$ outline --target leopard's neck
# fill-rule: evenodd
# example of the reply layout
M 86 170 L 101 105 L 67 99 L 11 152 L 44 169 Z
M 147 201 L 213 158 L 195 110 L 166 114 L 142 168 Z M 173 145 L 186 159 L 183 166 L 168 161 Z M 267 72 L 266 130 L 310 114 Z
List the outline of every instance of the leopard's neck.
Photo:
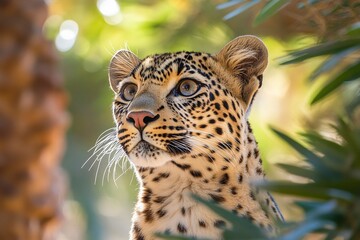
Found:
M 260 204 L 273 204 L 267 193 L 259 194 L 250 187 L 249 180 L 256 178 L 263 178 L 263 172 L 257 144 L 250 130 L 240 144 L 240 151 L 233 153 L 233 159 L 229 159 L 220 152 L 215 152 L 211 156 L 203 154 L 182 159 L 172 160 L 160 167 L 154 168 L 137 168 L 137 174 L 140 181 L 140 190 L 138 202 L 134 216 L 132 234 L 134 240 L 137 235 L 149 236 L 154 232 L 169 232 L 173 234 L 185 234 L 200 237 L 220 236 L 224 221 L 205 207 L 194 200 L 192 195 L 197 195 L 203 198 L 212 200 L 237 214 L 247 216 L 256 223 L 271 224 L 269 217 L 261 208 Z

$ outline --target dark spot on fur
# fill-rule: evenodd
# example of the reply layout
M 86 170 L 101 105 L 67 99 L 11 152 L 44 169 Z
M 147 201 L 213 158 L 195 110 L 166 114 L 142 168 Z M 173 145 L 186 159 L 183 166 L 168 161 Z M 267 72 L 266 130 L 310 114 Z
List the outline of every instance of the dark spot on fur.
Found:
M 158 111 L 160 111 L 164 109 L 164 105 L 160 106 L 157 110 Z
M 207 160 L 211 163 L 213 163 L 215 160 L 216 159 L 212 156 L 207 156 Z
M 203 228 L 206 228 L 206 222 L 202 220 L 199 220 L 199 226 Z
M 215 105 L 214 105 L 217 110 L 220 110 L 221 108 L 219 103 L 215 103 Z
M 159 203 L 159 204 L 164 202 L 167 198 L 166 196 L 158 196 L 153 200 L 155 203 Z
M 186 227 L 182 224 L 180 222 L 177 227 L 178 231 L 181 233 L 186 233 L 187 231 Z
M 259 150 L 255 148 L 254 151 L 254 157 L 257 158 L 258 158 L 259 154 Z
M 215 201 L 215 202 L 220 203 L 225 201 L 225 198 L 219 195 L 211 194 L 208 195 Z
M 176 161 L 171 161 L 173 164 L 183 170 L 189 169 L 191 166 L 187 164 L 181 164 L 174 162 Z
M 182 215 L 185 216 L 186 212 L 185 208 L 183 207 L 182 206 L 181 211 Z
M 149 203 L 150 199 L 151 199 L 152 193 L 151 189 L 147 188 L 144 190 L 144 193 L 142 197 L 142 202 L 145 203 Z
M 197 178 L 202 177 L 202 173 L 199 171 L 194 170 L 190 170 L 190 174 L 194 177 Z
M 228 111 L 229 107 L 228 103 L 224 100 L 223 99 L 222 103 L 224 107 L 225 107 Z
M 242 163 L 244 158 L 243 155 L 241 155 L 239 161 L 240 165 Z
M 238 178 L 238 182 L 241 183 L 243 182 L 243 175 L 241 174 L 239 174 Z
M 223 133 L 222 128 L 218 127 L 216 127 L 215 130 L 218 135 L 222 135 Z
M 158 182 L 162 179 L 168 178 L 170 175 L 170 173 L 166 172 L 168 173 L 161 173 L 156 177 L 151 180 L 154 182 Z
M 208 122 L 210 124 L 214 124 L 216 121 L 213 119 L 209 119 Z
M 161 209 L 156 212 L 159 217 L 160 218 L 161 218 L 166 215 L 167 211 L 162 209 Z
M 216 220 L 214 223 L 214 227 L 219 228 L 224 228 L 226 224 L 225 221 L 221 220 Z
M 145 222 L 151 223 L 154 219 L 153 213 L 151 209 L 145 209 L 143 212 L 143 213 L 145 217 Z
M 134 223 L 133 225 L 132 232 L 135 240 L 143 240 L 145 239 L 140 227 L 139 227 L 137 223 Z
M 256 201 L 256 199 L 255 195 L 253 191 L 250 191 L 250 196 L 252 200 Z
M 224 173 L 220 179 L 219 183 L 222 184 L 227 184 L 229 181 L 229 176 L 226 172 L 225 175 Z
M 243 206 L 240 204 L 239 203 L 236 207 L 237 210 L 239 210 L 243 209 Z

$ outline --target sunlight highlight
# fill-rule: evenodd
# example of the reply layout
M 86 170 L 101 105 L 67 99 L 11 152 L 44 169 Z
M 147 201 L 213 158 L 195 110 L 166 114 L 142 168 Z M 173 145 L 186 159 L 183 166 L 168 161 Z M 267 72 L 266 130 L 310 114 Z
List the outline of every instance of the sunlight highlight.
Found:
M 61 24 L 59 32 L 57 36 L 56 35 L 55 44 L 57 49 L 62 52 L 65 52 L 69 50 L 74 46 L 77 36 L 79 28 L 77 23 L 75 21 L 71 20 L 66 20 Z
M 118 3 L 114 0 L 98 0 L 97 3 L 97 5 L 98 9 L 103 16 L 106 22 L 111 25 L 115 25 L 121 22 L 123 17 L 120 11 L 120 7 Z
M 120 11 L 120 7 L 116 1 L 114 0 L 98 0 L 97 2 L 97 6 L 99 10 L 103 16 L 111 17 L 117 15 Z

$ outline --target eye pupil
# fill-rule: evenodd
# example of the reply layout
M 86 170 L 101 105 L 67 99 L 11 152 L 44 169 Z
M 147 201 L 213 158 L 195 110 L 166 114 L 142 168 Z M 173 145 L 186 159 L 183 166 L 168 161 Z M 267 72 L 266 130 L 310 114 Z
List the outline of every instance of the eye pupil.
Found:
M 189 84 L 186 84 L 182 87 L 187 91 L 189 91 L 191 87 Z

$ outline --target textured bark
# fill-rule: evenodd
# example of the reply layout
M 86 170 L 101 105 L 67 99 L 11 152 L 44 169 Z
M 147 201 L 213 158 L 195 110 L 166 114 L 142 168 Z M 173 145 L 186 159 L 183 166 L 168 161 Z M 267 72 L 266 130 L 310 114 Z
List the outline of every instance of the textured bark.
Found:
M 63 81 L 57 67 L 57 55 L 52 43 L 45 39 L 42 30 L 43 24 L 47 16 L 47 6 L 43 0 L 0 0 L 0 239 L 10 240 L 14 239 L 21 240 L 54 239 L 57 226 L 61 219 L 61 204 L 64 196 L 65 182 L 59 164 L 64 148 L 64 141 L 68 120 L 66 111 L 67 97 L 62 86 Z

